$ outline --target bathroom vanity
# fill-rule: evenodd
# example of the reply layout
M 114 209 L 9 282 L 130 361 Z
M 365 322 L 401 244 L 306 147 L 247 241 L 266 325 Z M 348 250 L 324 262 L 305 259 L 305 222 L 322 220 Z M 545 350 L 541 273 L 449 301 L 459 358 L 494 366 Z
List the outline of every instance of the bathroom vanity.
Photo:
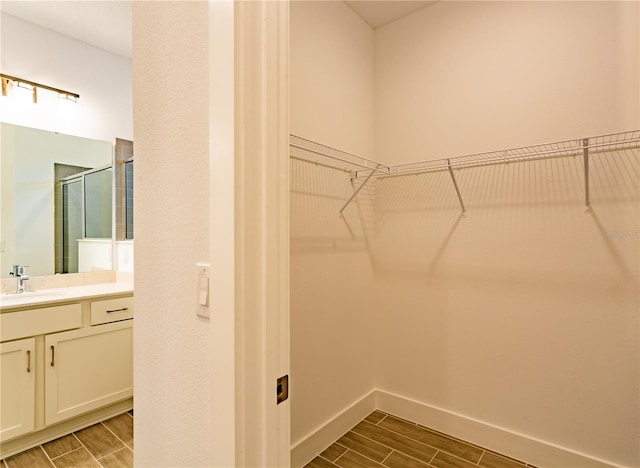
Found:
M 133 407 L 133 286 L 125 283 L 107 283 L 47 290 L 14 295 L 3 294 L 0 298 L 0 394 L 1 398 L 0 419 L 0 459 L 61 436 L 129 410 Z

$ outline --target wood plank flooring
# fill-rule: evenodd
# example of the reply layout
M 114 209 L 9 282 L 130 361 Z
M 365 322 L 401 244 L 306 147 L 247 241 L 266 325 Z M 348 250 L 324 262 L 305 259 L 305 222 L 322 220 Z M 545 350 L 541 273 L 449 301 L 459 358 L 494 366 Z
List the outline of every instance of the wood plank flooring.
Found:
M 309 463 L 305 468 L 367 468 L 371 467 L 404 468 L 523 468 L 532 466 L 444 434 L 380 411 L 374 411 Z
M 76 468 L 80 467 L 113 468 L 133 468 L 133 412 L 127 412 L 105 421 L 7 458 L 0 462 L 0 468 Z
M 374 468 L 523 468 L 532 466 L 411 422 L 380 411 L 374 411 L 309 463 L 306 468 Z M 0 461 L 0 468 L 73 468 L 80 467 L 113 468 L 133 468 L 133 413 L 127 412 L 116 417 Z

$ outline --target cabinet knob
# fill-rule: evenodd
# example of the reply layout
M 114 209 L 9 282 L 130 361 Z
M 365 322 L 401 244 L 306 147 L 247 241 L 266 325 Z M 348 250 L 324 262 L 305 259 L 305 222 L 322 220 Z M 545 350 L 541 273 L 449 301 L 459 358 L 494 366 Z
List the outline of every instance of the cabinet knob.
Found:
M 26 351 L 27 355 L 27 369 L 26 369 L 29 374 L 31 371 L 31 351 L 29 350 Z
M 52 344 L 51 346 L 51 361 L 50 365 L 53 367 L 54 366 L 55 350 L 54 346 Z

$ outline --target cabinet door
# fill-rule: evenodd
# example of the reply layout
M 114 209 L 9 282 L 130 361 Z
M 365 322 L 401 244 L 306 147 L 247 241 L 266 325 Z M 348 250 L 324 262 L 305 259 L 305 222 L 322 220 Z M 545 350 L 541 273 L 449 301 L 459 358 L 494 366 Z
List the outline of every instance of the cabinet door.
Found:
M 4 441 L 34 430 L 35 384 L 35 337 L 21 340 L 9 342 L 0 344 L 0 440 Z
M 48 335 L 45 339 L 45 424 L 49 425 L 133 396 L 133 319 L 119 322 Z

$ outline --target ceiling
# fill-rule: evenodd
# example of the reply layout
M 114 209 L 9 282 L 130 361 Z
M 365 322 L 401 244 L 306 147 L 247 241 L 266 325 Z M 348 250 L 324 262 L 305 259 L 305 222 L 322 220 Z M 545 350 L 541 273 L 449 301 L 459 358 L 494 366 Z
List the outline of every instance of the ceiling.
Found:
M 75 1 L 63 0 L 59 1 L 41 0 L 30 1 L 24 0 L 1 0 L 0 10 L 22 19 L 127 58 L 131 58 L 132 39 L 131 28 L 131 0 L 93 0 Z M 435 2 L 423 0 L 373 0 L 353 0 L 344 2 L 375 29 L 421 9 Z
M 417 0 L 412 0 L 408 1 L 402 0 L 355 0 L 349 1 L 345 0 L 345 3 L 373 28 L 376 29 L 394 21 L 424 8 L 436 2 L 437 1 Z
M 132 41 L 131 22 L 131 0 L 93 0 L 75 1 L 63 0 L 59 1 L 41 0 L 32 1 L 22 0 L 1 0 L 0 5 L 0 10 L 30 22 L 127 58 L 131 58 Z

